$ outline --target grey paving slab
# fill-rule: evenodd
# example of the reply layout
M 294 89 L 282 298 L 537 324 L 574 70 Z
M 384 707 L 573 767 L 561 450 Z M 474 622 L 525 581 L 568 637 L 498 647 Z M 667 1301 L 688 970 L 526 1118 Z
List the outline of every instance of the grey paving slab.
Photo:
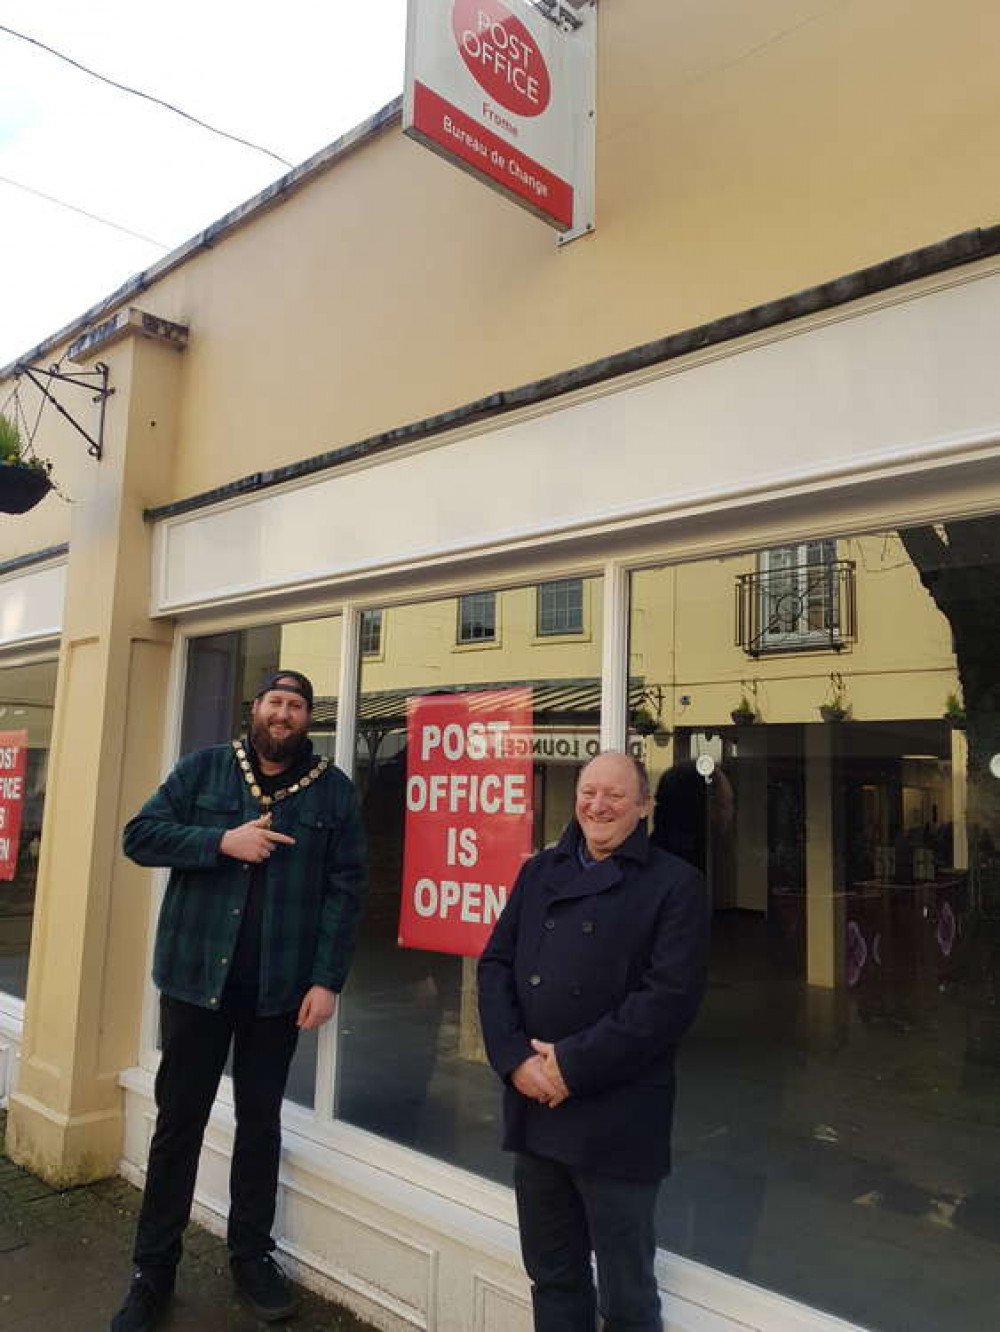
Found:
M 106 1332 L 130 1278 L 129 1252 L 140 1193 L 121 1179 L 114 1179 L 78 1189 L 57 1192 L 13 1165 L 0 1151 L 0 1332 Z M 200 1227 L 192 1226 L 171 1314 L 162 1325 L 165 1332 L 254 1332 L 263 1325 L 235 1298 L 229 1277 L 226 1244 Z M 287 1326 L 297 1332 L 370 1332 L 370 1326 L 342 1308 L 303 1290 L 301 1311 Z M 4 1137 L 5 1117 L 0 1111 L 0 1145 Z

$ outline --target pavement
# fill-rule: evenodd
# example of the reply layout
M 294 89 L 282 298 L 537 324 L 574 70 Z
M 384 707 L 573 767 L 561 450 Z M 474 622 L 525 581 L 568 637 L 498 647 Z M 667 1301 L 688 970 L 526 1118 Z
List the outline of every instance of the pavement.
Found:
M 0 1111 L 0 1331 L 5 1332 L 107 1332 L 112 1314 L 121 1302 L 131 1274 L 129 1257 L 140 1192 L 119 1177 L 68 1190 L 55 1190 L 12 1163 L 2 1151 L 7 1117 Z M 229 1276 L 226 1243 L 193 1223 L 186 1234 L 184 1258 L 170 1315 L 161 1324 L 162 1332 L 252 1332 L 264 1326 L 235 1298 Z M 345 1309 L 301 1289 L 302 1307 L 294 1320 L 282 1325 L 294 1332 L 369 1332 L 372 1328 Z

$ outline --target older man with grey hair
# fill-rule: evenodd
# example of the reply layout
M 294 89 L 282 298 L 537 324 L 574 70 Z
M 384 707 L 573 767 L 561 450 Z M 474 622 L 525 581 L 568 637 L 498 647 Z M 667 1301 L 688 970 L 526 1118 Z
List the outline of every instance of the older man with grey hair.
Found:
M 708 937 L 708 903 L 701 875 L 687 863 L 649 844 L 645 824 L 651 806 L 645 768 L 628 754 L 602 752 L 582 769 L 577 783 L 575 815 L 559 842 L 526 862 L 479 964 L 480 1011 L 489 1060 L 504 1083 L 504 1148 L 516 1152 L 514 1173 L 523 1258 L 533 1286 L 535 1332 L 594 1332 L 598 1303 L 606 1332 L 661 1332 L 661 1314 L 654 1272 L 656 1195 L 669 1166 L 676 1046 L 695 1016 L 704 986 Z M 591 1252 L 597 1260 L 598 1293 L 591 1276 Z

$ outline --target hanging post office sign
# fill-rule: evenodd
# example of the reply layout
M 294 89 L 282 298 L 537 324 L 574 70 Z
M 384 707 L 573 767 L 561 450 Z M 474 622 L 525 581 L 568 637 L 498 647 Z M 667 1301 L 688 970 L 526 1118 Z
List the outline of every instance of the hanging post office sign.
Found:
M 592 231 L 594 206 L 596 23 L 596 0 L 409 0 L 404 131 L 568 235 Z
M 408 701 L 406 802 L 403 881 L 398 943 L 402 947 L 479 956 L 503 907 L 520 867 L 532 852 L 533 812 L 533 769 L 530 748 L 517 742 L 532 733 L 532 692 L 523 688 L 413 697 Z
M 14 879 L 16 873 L 27 769 L 28 732 L 24 730 L 0 732 L 0 881 Z

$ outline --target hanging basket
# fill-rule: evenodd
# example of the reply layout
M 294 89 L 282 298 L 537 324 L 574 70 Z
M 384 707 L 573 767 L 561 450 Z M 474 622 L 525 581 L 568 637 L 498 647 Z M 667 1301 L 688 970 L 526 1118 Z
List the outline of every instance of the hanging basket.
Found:
M 827 723 L 837 723 L 845 721 L 848 715 L 847 709 L 841 706 L 833 704 L 825 704 L 818 707 L 822 720 Z
M 0 512 L 11 514 L 23 514 L 37 505 L 52 488 L 52 482 L 46 471 L 16 463 L 1 462 L 0 467 Z

